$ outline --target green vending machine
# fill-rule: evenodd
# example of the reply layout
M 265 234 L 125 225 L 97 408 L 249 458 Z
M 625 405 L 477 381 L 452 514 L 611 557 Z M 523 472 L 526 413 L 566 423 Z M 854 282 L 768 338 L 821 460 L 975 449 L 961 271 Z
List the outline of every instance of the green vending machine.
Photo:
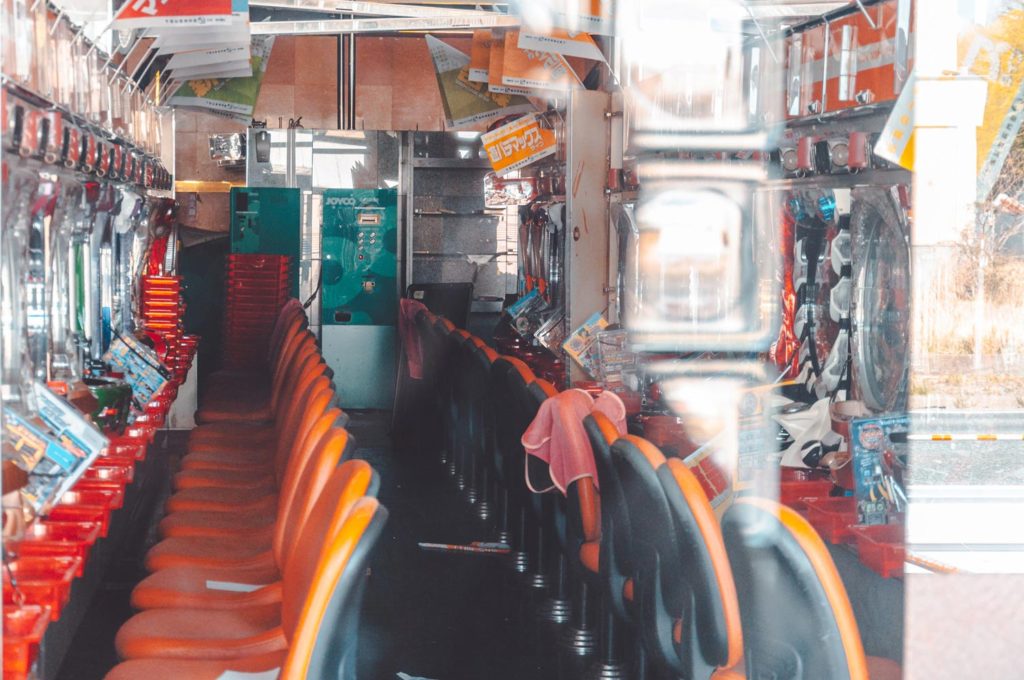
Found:
M 231 221 L 231 253 L 254 253 L 287 255 L 292 258 L 291 279 L 291 295 L 299 297 L 299 278 L 301 243 L 301 193 L 299 188 L 233 187 L 230 193 Z
M 341 379 L 337 381 L 341 406 L 346 408 L 391 409 L 393 402 L 396 375 L 398 291 L 398 195 L 396 189 L 329 189 L 323 195 L 321 282 L 321 315 L 323 352 L 328 364 Z

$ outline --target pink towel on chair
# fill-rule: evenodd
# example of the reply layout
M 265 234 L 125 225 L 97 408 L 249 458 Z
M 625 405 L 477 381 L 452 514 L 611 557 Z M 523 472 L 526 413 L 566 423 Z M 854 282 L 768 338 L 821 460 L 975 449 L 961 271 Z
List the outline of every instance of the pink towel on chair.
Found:
M 528 455 L 536 456 L 548 464 L 551 478 L 557 488 L 564 494 L 571 483 L 583 477 L 591 477 L 597 485 L 596 467 L 592 448 L 583 425 L 583 419 L 593 411 L 599 411 L 607 415 L 622 435 L 626 433 L 625 408 L 620 398 L 612 392 L 604 391 L 595 401 L 587 392 L 577 389 L 570 389 L 547 399 L 541 406 L 536 416 L 523 435 L 521 441 Z M 533 489 L 527 474 L 527 484 L 534 493 L 548 492 L 552 489 Z
M 404 298 L 400 300 L 399 330 L 407 359 L 409 373 L 410 377 L 417 380 L 422 379 L 422 352 L 419 334 L 415 319 L 421 311 L 427 311 L 426 307 L 421 303 L 415 300 Z

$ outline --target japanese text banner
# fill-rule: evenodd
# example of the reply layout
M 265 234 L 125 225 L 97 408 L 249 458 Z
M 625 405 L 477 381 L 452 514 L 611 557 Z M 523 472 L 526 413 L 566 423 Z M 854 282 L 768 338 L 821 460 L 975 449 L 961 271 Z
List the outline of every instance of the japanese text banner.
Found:
M 554 131 L 542 128 L 538 117 L 533 113 L 485 134 L 481 138 L 492 167 L 496 173 L 503 174 L 523 167 L 540 159 L 554 154 L 556 150 L 556 140 Z

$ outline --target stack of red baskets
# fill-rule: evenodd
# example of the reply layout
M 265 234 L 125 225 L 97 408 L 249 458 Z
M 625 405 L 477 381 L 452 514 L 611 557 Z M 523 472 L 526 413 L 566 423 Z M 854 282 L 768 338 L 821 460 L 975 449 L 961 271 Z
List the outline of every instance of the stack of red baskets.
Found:
M 142 280 L 143 298 L 142 307 L 143 325 L 155 342 L 155 348 L 163 363 L 173 370 L 178 362 L 178 347 L 183 334 L 183 305 L 181 295 L 181 276 L 143 275 Z
M 226 303 L 223 361 L 226 368 L 242 368 L 255 366 L 265 362 L 270 336 L 279 311 L 288 298 L 291 278 L 291 262 L 289 256 L 260 254 L 229 254 L 227 260 Z

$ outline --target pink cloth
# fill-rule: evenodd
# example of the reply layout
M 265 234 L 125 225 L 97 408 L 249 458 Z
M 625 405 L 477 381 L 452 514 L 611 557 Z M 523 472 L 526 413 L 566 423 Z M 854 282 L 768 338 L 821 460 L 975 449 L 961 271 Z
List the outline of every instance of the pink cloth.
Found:
M 571 483 L 583 477 L 592 477 L 596 486 L 597 476 L 593 450 L 583 425 L 583 419 L 593 411 L 603 412 L 614 423 L 620 434 L 626 434 L 625 407 L 620 398 L 612 392 L 605 391 L 595 400 L 585 391 L 578 389 L 570 389 L 547 399 L 541 406 L 535 418 L 522 436 L 521 442 L 528 455 L 536 456 L 548 464 L 550 476 L 555 486 L 564 494 Z M 527 484 L 534 493 L 543 493 L 552 489 L 533 489 L 527 474 Z
M 400 302 L 399 330 L 405 350 L 410 378 L 418 380 L 423 378 L 423 368 L 422 351 L 419 332 L 416 323 L 416 318 L 419 313 L 429 311 L 421 302 L 407 298 L 402 298 Z

